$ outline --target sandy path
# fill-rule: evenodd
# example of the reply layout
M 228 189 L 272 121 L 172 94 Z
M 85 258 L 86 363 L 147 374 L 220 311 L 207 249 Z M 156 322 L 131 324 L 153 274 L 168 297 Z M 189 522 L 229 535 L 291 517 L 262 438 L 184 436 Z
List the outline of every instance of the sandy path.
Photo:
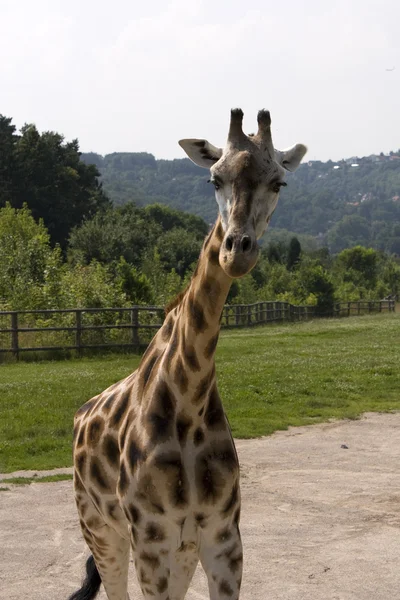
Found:
M 400 596 L 400 415 L 365 415 L 361 420 L 290 429 L 264 439 L 237 442 L 242 469 L 242 489 L 243 501 L 242 534 L 245 550 L 244 577 L 241 600 L 391 600 Z M 56 483 L 39 483 L 28 486 L 10 486 L 10 491 L 0 491 L 0 598 L 6 600 L 62 600 L 78 587 L 87 551 L 79 531 L 72 493 L 72 481 Z M 187 600 L 208 600 L 204 573 L 198 568 Z M 131 600 L 141 598 L 132 575 Z

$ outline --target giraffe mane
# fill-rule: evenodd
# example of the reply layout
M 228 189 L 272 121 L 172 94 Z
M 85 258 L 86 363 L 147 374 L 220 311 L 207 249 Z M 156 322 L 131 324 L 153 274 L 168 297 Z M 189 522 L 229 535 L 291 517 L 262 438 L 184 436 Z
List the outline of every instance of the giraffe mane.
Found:
M 179 292 L 177 296 L 167 304 L 164 310 L 165 310 L 165 316 L 167 316 L 174 308 L 180 304 L 187 292 L 190 286 L 191 282 L 189 282 L 189 284 L 180 292 Z

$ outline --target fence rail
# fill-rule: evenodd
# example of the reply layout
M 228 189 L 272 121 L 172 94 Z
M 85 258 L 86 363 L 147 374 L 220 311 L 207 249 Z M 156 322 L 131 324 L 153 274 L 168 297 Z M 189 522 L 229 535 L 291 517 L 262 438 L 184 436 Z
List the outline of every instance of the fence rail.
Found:
M 128 308 L 76 309 L 19 311 L 0 311 L 0 353 L 11 353 L 17 360 L 21 352 L 32 351 L 46 351 L 75 350 L 80 357 L 85 349 L 123 348 L 138 350 L 146 346 L 154 333 L 161 326 L 164 315 L 164 308 L 157 306 L 133 306 Z M 300 321 L 323 316 L 342 317 L 346 316 L 395 311 L 395 299 L 386 299 L 381 301 L 337 302 L 329 314 L 318 312 L 315 306 L 298 306 L 278 301 L 261 302 L 245 305 L 226 305 L 223 310 L 221 325 L 225 328 L 246 327 L 284 321 Z

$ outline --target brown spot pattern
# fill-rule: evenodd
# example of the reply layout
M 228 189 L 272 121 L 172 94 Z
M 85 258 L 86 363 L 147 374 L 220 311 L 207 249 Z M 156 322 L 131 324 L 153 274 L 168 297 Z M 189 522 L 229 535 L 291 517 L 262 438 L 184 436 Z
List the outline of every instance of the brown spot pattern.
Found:
M 122 396 L 122 397 L 118 399 L 118 405 L 115 411 L 114 411 L 110 420 L 110 426 L 116 428 L 119 424 L 125 413 L 127 409 L 130 397 L 129 391 L 125 391 Z
M 132 439 L 129 445 L 128 455 L 127 453 L 127 455 L 130 468 L 132 473 L 134 472 L 138 462 L 143 460 L 146 458 L 145 457 L 142 451 Z
M 77 447 L 81 447 L 84 445 L 85 431 L 85 426 L 83 425 L 80 430 L 78 435 L 76 445 L 77 443 Z
M 148 474 L 141 477 L 138 482 L 137 489 L 135 496 L 146 511 L 156 514 L 164 514 L 164 510 L 161 498 L 153 482 L 151 475 Z
M 125 494 L 127 490 L 129 482 L 128 479 L 126 469 L 124 462 L 120 465 L 120 471 L 119 475 L 118 488 L 121 495 Z
M 105 491 L 110 491 L 110 485 L 108 480 L 107 475 L 102 467 L 101 463 L 98 458 L 92 456 L 90 464 L 90 476 L 92 480 L 98 485 L 98 487 Z
M 204 418 L 205 422 L 208 427 L 213 430 L 221 430 L 226 428 L 226 423 L 221 401 L 215 383 L 212 389 L 211 389 L 205 414 Z
M 146 363 L 142 366 L 141 365 L 141 369 L 143 373 L 143 386 L 145 387 L 149 380 L 154 366 L 158 358 L 158 354 L 154 354 L 154 355 L 150 357 Z
M 228 581 L 224 579 L 220 582 L 219 586 L 219 590 L 220 594 L 228 596 L 232 596 L 233 594 L 233 590 Z
M 104 429 L 104 421 L 101 417 L 96 417 L 87 425 L 87 442 L 88 446 L 93 448 L 95 446 L 99 443 L 102 434 Z
M 182 357 L 183 361 L 187 364 L 192 371 L 196 372 L 200 371 L 201 367 L 198 360 L 195 349 L 192 345 L 187 345 L 186 343 L 184 333 L 182 336 Z
M 148 565 L 153 571 L 159 567 L 160 565 L 160 561 L 159 557 L 155 554 L 151 554 L 146 552 L 142 552 L 140 555 L 140 559 Z
M 164 324 L 161 331 L 161 336 L 163 341 L 166 342 L 169 340 L 172 333 L 173 327 L 174 322 L 172 317 L 170 316 L 169 316 L 164 323 Z
M 87 415 L 96 402 L 97 398 L 95 398 L 88 401 L 83 405 L 80 407 L 76 413 L 76 416 L 83 415 Z
M 219 259 L 219 248 L 212 246 L 209 251 L 208 256 L 209 262 L 214 266 L 220 266 Z
M 179 414 L 177 418 L 176 425 L 178 440 L 181 445 L 184 445 L 186 442 L 189 430 L 193 422 L 192 418 L 187 416 L 183 414 Z
M 180 452 L 172 452 L 159 456 L 155 462 L 155 466 L 161 470 L 165 475 L 168 482 L 168 487 L 169 499 L 172 506 L 175 507 L 181 508 L 187 505 L 188 501 L 188 483 L 187 476 L 182 463 Z
M 107 435 L 104 439 L 103 444 L 103 453 L 107 460 L 111 466 L 117 468 L 119 464 L 119 450 L 117 442 L 111 435 Z
M 195 473 L 195 479 L 198 497 L 200 504 L 213 504 L 221 498 L 225 487 L 225 481 L 220 470 L 211 462 L 206 454 L 202 453 L 196 458 Z
M 113 406 L 114 402 L 116 398 L 116 394 L 111 392 L 107 399 L 104 403 L 103 406 L 103 411 L 104 409 L 107 414 L 110 411 Z
M 157 587 L 157 591 L 161 594 L 167 590 L 168 585 L 168 581 L 166 577 L 161 577 L 158 581 L 156 587 Z
M 199 301 L 195 299 L 193 295 L 190 295 L 188 299 L 188 311 L 189 321 L 195 332 L 196 333 L 202 333 L 207 329 L 207 324 L 202 306 Z
M 218 342 L 219 336 L 219 332 L 217 332 L 209 341 L 206 346 L 204 352 L 204 357 L 208 360 L 210 360 L 215 351 Z
M 176 401 L 165 381 L 161 381 L 156 390 L 155 389 L 154 404 L 153 402 L 154 410 L 152 408 L 147 416 L 147 426 L 149 430 L 149 436 L 158 442 L 166 441 L 168 439 L 173 435 L 173 418 L 175 414 L 175 409 Z
M 202 401 L 203 401 L 206 395 L 210 385 L 211 375 L 212 374 L 208 374 L 200 381 L 193 396 L 192 401 L 195 405 L 197 405 Z
M 175 375 L 175 381 L 178 386 L 181 393 L 184 394 L 187 392 L 189 380 L 184 367 L 183 362 L 181 357 L 179 357 L 176 362 Z
M 195 430 L 194 434 L 194 438 L 193 440 L 196 447 L 203 443 L 205 438 L 204 433 L 200 427 L 199 427 Z
M 166 536 L 164 529 L 160 525 L 156 523 L 151 522 L 146 525 L 145 532 L 146 537 L 144 542 L 161 542 L 165 540 Z
M 221 512 L 224 517 L 225 517 L 232 513 L 235 508 L 237 508 L 237 505 L 239 501 L 239 489 L 238 482 L 234 482 L 236 483 L 233 485 L 231 493 Z
M 82 479 L 83 477 L 84 479 L 84 471 L 85 469 L 87 456 L 85 452 L 81 452 L 81 453 L 77 455 L 75 460 L 76 464 L 76 467 Z
M 219 544 L 229 540 L 232 536 L 232 532 L 231 532 L 229 527 L 224 527 L 224 528 L 218 531 L 215 537 L 215 540 L 217 544 Z M 217 558 L 218 558 L 222 555 L 218 555 Z

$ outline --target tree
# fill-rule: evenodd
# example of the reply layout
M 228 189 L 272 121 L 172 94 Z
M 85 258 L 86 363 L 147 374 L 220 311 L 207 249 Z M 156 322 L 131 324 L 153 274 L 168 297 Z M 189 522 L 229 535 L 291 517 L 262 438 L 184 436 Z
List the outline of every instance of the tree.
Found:
M 0 207 L 4 207 L 7 202 L 11 202 L 13 197 L 16 182 L 19 174 L 14 149 L 17 139 L 15 132 L 16 127 L 12 124 L 12 120 L 0 114 Z
M 69 241 L 69 256 L 72 261 L 88 264 L 94 259 L 104 264 L 118 261 L 122 257 L 133 266 L 139 268 L 144 257 L 149 249 L 154 247 L 157 241 L 162 234 L 162 229 L 157 223 L 147 218 L 144 210 L 131 203 L 124 206 L 98 213 L 92 219 L 84 221 L 82 225 L 72 231 Z
M 146 275 L 140 272 L 134 267 L 128 264 L 122 256 L 116 267 L 116 284 L 125 295 L 128 301 L 134 305 L 141 304 L 152 304 L 154 301 L 154 296 L 150 281 Z
M 202 242 L 191 233 L 181 227 L 174 228 L 164 233 L 159 239 L 157 243 L 157 247 L 163 267 L 167 271 L 175 270 L 181 278 L 184 276 L 190 265 L 198 259 Z
M 208 234 L 208 227 L 203 219 L 194 215 L 179 210 L 173 209 L 171 207 L 157 203 L 146 206 L 144 210 L 146 215 L 160 225 L 164 231 L 166 231 L 177 228 L 182 228 L 193 234 L 197 237 L 202 239 Z
M 302 268 L 301 279 L 307 294 L 316 297 L 316 304 L 317 312 L 321 315 L 332 316 L 335 298 L 335 288 L 330 275 L 321 265 L 315 264 L 314 265 L 310 264 Z
M 343 279 L 346 281 L 354 280 L 354 283 L 362 285 L 371 290 L 376 284 L 378 269 L 378 252 L 371 248 L 367 248 L 360 246 L 343 250 L 337 257 L 337 262 L 343 273 Z
M 99 172 L 95 165 L 86 165 L 80 158 L 78 141 L 65 142 L 63 136 L 54 132 L 39 133 L 35 125 L 25 125 L 21 131 L 21 136 L 16 134 L 10 118 L 0 115 L 0 207 L 9 202 L 13 208 L 20 208 L 26 203 L 36 221 L 42 219 L 50 234 L 52 244 L 60 243 L 64 249 L 70 230 L 84 219 L 93 216 L 97 211 L 110 205 L 110 201 L 104 193 L 98 180 Z
M 81 223 L 83 219 L 93 216 L 97 211 L 111 205 L 97 179 L 99 173 L 95 165 L 87 165 L 80 160 L 78 140 L 65 143 L 62 135 L 52 132 L 40 134 L 34 125 L 25 125 L 21 131 L 22 135 L 16 142 L 16 154 L 20 169 L 21 177 L 18 191 L 11 201 L 14 206 L 20 207 L 23 203 L 27 203 L 35 219 L 42 218 L 49 231 L 53 245 L 58 242 L 65 249 L 69 233 L 73 227 Z
M 8 204 L 0 210 L 0 301 L 13 310 L 22 309 L 31 309 L 43 307 L 44 293 L 51 280 L 55 279 L 59 276 L 62 262 L 59 248 L 52 249 L 50 245 L 50 237 L 42 221 L 36 223 L 29 209 L 25 206 L 20 209 L 14 209 Z
M 289 245 L 286 265 L 288 270 L 292 270 L 296 268 L 300 261 L 301 251 L 301 246 L 299 240 L 294 236 L 290 241 Z
M 331 228 L 328 234 L 328 240 L 330 248 L 332 252 L 338 252 L 346 248 L 355 246 L 361 243 L 369 243 L 371 236 L 371 232 L 369 224 L 367 220 L 357 215 L 349 215 L 345 217 Z

